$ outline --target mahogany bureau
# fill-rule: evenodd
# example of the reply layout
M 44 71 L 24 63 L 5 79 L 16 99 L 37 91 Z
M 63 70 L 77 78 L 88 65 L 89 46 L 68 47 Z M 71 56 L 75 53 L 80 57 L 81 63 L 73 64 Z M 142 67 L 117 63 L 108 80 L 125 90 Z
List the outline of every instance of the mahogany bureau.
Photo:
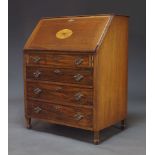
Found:
M 120 122 L 123 129 L 127 113 L 127 87 L 128 41 L 128 17 L 124 16 L 108 15 L 82 16 L 75 16 L 51 18 L 45 18 L 40 20 L 25 45 L 24 50 L 24 62 L 25 110 L 25 115 L 27 128 L 31 128 L 31 120 L 32 118 L 53 123 L 89 130 L 94 132 L 94 143 L 97 144 L 100 142 L 99 132 L 103 129 Z

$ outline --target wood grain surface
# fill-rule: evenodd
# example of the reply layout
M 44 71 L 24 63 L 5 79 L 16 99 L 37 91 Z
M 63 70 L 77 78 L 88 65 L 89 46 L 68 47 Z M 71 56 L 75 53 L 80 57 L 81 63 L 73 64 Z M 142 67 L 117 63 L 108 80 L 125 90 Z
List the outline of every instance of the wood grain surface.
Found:
M 127 17 L 123 17 L 117 16 L 119 17 L 114 17 L 111 24 L 107 34 L 96 54 L 94 58 L 94 130 L 100 130 L 118 122 L 126 118 L 127 112 L 127 84 L 128 56 L 128 19 Z
M 40 53 L 35 52 L 30 54 L 27 60 L 26 61 L 28 66 L 35 66 L 33 65 L 39 66 L 43 66 L 58 67 L 62 67 L 62 66 L 66 68 L 83 68 L 83 67 L 87 68 L 91 68 L 92 66 L 92 56 L 86 55 L 67 55 L 55 54 L 47 53 L 49 54 L 42 53 L 44 52 Z
M 79 53 L 82 53 L 86 51 L 93 52 L 94 52 L 101 37 L 105 31 L 107 23 L 108 23 L 111 16 L 107 15 L 108 16 L 96 16 L 76 17 L 72 18 L 74 17 L 68 18 L 70 17 L 62 18 L 54 18 L 44 19 L 40 20 L 29 39 L 28 40 L 24 48 L 25 49 L 37 49 L 46 50 L 65 51 L 79 51 Z M 68 29 L 72 30 L 73 33 L 71 37 L 64 39 L 60 39 L 56 38 L 56 33 L 63 29 Z
M 24 62 L 23 66 L 24 74 L 24 97 L 25 111 L 26 127 L 31 128 L 31 118 L 52 123 L 70 126 L 93 131 L 94 135 L 93 141 L 95 145 L 100 143 L 100 131 L 116 123 L 121 122 L 121 126 L 124 130 L 125 124 L 125 120 L 127 116 L 127 91 L 128 69 L 128 16 L 119 16 L 107 14 L 108 15 L 90 16 L 76 16 L 53 18 L 49 18 L 41 19 L 32 33 L 24 47 Z M 67 32 L 70 34 L 62 34 Z
M 39 82 L 27 82 L 27 87 L 28 87 L 27 91 L 27 95 L 29 98 L 33 98 L 41 100 L 48 101 L 52 103 L 58 103 L 63 105 L 67 104 L 82 105 L 93 105 L 93 89 L 81 88 L 70 86 L 65 86 L 54 84 L 47 84 Z M 37 91 L 38 90 L 40 91 Z
M 52 81 L 66 83 L 70 83 L 82 85 L 92 85 L 93 83 L 93 73 L 92 69 L 72 69 L 56 68 L 38 67 L 27 67 L 26 73 L 27 77 L 27 79 L 37 80 L 48 81 Z M 37 75 L 39 76 L 34 76 Z
M 56 121 L 59 125 L 59 121 L 61 124 L 61 122 L 69 125 L 75 126 L 88 128 L 92 128 L 92 109 L 82 108 L 67 106 L 60 105 L 54 104 L 49 104 L 45 102 L 41 102 L 32 100 L 28 100 L 28 113 L 32 118 L 36 118 L 50 120 Z M 38 108 L 39 110 L 36 109 Z

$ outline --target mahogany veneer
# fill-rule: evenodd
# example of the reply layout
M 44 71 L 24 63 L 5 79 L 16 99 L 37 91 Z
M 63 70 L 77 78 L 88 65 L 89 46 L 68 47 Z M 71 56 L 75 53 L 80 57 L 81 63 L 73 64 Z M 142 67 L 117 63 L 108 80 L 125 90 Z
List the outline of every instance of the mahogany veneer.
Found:
M 128 17 L 124 16 L 108 15 L 96 15 L 94 16 L 74 16 L 70 17 L 48 18 L 41 19 L 32 33 L 24 47 L 24 64 L 25 108 L 26 128 L 30 128 L 32 118 L 38 119 L 42 121 L 70 126 L 90 130 L 94 132 L 94 143 L 98 144 L 100 140 L 99 131 L 121 121 L 122 130 L 125 126 L 125 121 L 127 114 L 127 87 L 128 41 Z

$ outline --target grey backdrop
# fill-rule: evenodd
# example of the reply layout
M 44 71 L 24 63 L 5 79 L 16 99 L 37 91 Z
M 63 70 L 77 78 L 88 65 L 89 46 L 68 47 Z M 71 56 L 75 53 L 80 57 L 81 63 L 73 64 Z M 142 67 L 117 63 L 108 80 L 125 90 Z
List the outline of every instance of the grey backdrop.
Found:
M 128 103 L 129 107 L 128 124 L 128 128 L 125 135 L 129 132 L 129 136 L 124 139 L 133 137 L 132 142 L 133 148 L 129 148 L 125 150 L 119 146 L 121 149 L 112 150 L 112 152 L 106 152 L 104 153 L 115 154 L 119 153 L 124 155 L 128 152 L 135 155 L 134 150 L 138 154 L 145 154 L 145 79 L 145 50 L 146 26 L 145 0 L 135 0 L 137 1 L 129 0 L 10 0 L 9 3 L 9 149 L 10 155 L 18 154 L 23 155 L 28 153 L 31 154 L 37 154 L 31 144 L 29 147 L 29 139 L 31 142 L 36 138 L 32 136 L 37 132 L 25 130 L 23 123 L 23 94 L 22 50 L 27 38 L 31 33 L 36 24 L 41 17 L 48 17 L 69 15 L 96 14 L 111 13 L 128 15 L 130 16 L 129 25 L 129 52 L 128 93 Z M 54 144 L 50 141 L 55 131 L 60 138 L 55 141 L 62 141 L 60 134 L 66 137 L 64 140 L 73 137 L 75 143 L 81 144 L 78 140 L 80 136 L 83 137 L 85 134 L 89 137 L 87 132 L 76 129 L 72 129 L 63 127 L 58 127 L 56 128 L 47 124 L 41 124 L 37 123 L 33 130 L 39 131 L 45 130 L 45 127 L 50 129 L 46 132 L 42 132 L 37 135 L 45 135 L 49 132 L 53 132 L 46 138 L 50 137 L 49 142 Z M 57 155 L 63 153 L 69 154 L 68 150 L 61 151 L 54 148 L 53 149 Z M 102 143 L 103 149 L 108 142 L 109 146 L 113 143 L 112 139 Z M 38 146 L 40 144 L 41 150 L 46 149 L 40 143 L 33 143 Z M 99 150 L 98 154 L 108 150 L 104 149 L 100 152 Z M 67 134 L 72 131 L 77 134 Z M 136 150 L 135 146 L 136 144 L 138 148 Z M 69 140 L 66 142 L 74 142 Z M 123 140 L 121 144 L 125 144 Z M 100 146 L 96 146 L 95 150 Z M 138 137 L 135 137 L 135 132 Z M 87 148 L 89 147 L 86 141 Z M 88 155 L 90 150 L 88 148 Z M 139 124 L 141 126 L 135 126 Z M 23 136 L 27 134 L 27 137 Z M 117 135 L 115 136 L 117 140 Z M 93 150 L 91 150 L 90 155 Z M 83 133 L 83 136 L 80 134 Z

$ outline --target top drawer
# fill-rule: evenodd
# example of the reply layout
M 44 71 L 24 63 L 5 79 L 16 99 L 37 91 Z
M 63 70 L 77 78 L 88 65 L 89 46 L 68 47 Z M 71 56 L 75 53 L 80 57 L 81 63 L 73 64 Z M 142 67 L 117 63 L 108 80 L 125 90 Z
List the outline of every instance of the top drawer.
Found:
M 27 60 L 27 65 L 37 65 L 37 66 L 39 65 L 59 67 L 63 66 L 64 67 L 84 67 L 88 68 L 92 67 L 92 56 L 88 55 L 68 55 L 52 54 L 36 53 L 32 53 L 28 55 Z

